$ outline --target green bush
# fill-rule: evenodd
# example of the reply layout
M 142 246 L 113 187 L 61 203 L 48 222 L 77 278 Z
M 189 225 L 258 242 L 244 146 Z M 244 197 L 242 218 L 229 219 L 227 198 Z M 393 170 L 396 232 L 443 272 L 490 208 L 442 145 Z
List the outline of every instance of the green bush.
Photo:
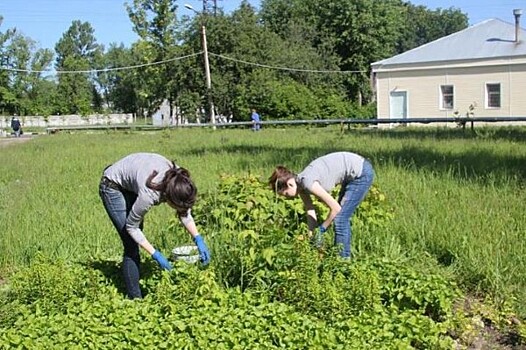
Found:
M 0 348 L 34 348 L 57 349 L 69 348 L 126 349 L 130 348 L 199 349 L 206 347 L 217 349 L 319 349 L 452 349 L 455 341 L 468 345 L 475 339 L 473 315 L 499 320 L 486 309 L 466 311 L 458 306 L 463 297 L 456 285 L 443 276 L 435 265 L 424 268 L 413 261 L 395 260 L 368 255 L 345 261 L 340 258 L 336 248 L 315 249 L 305 235 L 304 213 L 300 200 L 281 200 L 254 176 L 224 176 L 217 189 L 206 194 L 195 209 L 201 212 L 198 225 L 205 225 L 214 234 L 207 235 L 214 261 L 207 267 L 177 261 L 172 272 L 161 271 L 150 259 L 143 264 L 141 284 L 146 296 L 143 300 L 128 301 L 124 296 L 117 262 L 94 258 L 86 263 L 68 263 L 40 255 L 27 267 L 16 272 L 0 292 Z M 392 216 L 382 192 L 374 188 L 361 207 L 356 219 L 361 225 L 380 230 Z

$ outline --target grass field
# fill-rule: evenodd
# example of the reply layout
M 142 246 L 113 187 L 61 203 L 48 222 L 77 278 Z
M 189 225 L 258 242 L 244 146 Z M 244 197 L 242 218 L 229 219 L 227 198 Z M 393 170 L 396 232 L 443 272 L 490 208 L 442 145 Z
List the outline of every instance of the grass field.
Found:
M 357 152 L 369 158 L 376 170 L 376 184 L 385 195 L 394 215 L 394 220 L 381 230 L 371 230 L 366 226 L 356 228 L 353 233 L 353 249 L 358 259 L 373 254 L 395 259 L 436 260 L 445 275 L 450 276 L 465 290 L 476 295 L 490 296 L 496 301 L 511 302 L 521 315 L 526 315 L 526 249 L 524 236 L 526 231 L 526 146 L 526 128 L 477 128 L 475 133 L 458 129 L 406 128 L 387 130 L 356 129 L 342 132 L 339 128 L 322 127 L 314 128 L 265 129 L 256 134 L 248 130 L 176 130 L 157 132 L 76 133 L 39 136 L 28 142 L 0 149 L 0 233 L 0 269 L 3 280 L 8 280 L 12 272 L 30 263 L 38 251 L 46 256 L 79 262 L 94 257 L 118 257 L 121 253 L 120 241 L 110 225 L 98 196 L 98 185 L 102 168 L 130 152 L 159 152 L 190 170 L 201 194 L 215 190 L 221 174 L 251 174 L 265 181 L 276 165 L 283 164 L 299 172 L 310 160 L 329 152 L 343 150 Z M 145 232 L 152 242 L 167 253 L 174 245 L 188 239 L 180 228 L 173 234 L 173 215 L 167 206 L 158 206 L 149 213 L 146 221 Z M 206 227 L 199 227 L 203 234 L 213 241 L 213 233 Z

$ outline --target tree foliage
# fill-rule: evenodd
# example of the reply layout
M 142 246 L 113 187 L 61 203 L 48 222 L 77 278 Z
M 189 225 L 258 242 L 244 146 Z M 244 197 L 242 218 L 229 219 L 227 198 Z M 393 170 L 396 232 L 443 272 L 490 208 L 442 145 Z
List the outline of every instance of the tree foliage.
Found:
M 250 110 L 255 107 L 264 119 L 298 118 L 302 119 L 374 117 L 374 110 L 367 104 L 371 97 L 369 78 L 371 63 L 408 50 L 465 28 L 468 23 L 466 15 L 454 8 L 433 10 L 401 0 L 262 0 L 259 12 L 246 0 L 229 15 L 220 10 L 216 13 L 202 12 L 192 14 L 179 11 L 178 0 L 131 0 L 123 5 L 140 40 L 128 46 L 111 44 L 107 49 L 97 43 L 95 32 L 89 22 L 74 21 L 55 46 L 55 56 L 50 50 L 37 48 L 33 40 L 18 33 L 15 27 L 0 32 L 0 91 L 0 114 L 59 114 L 105 112 L 123 112 L 150 117 L 165 100 L 171 108 L 170 116 L 174 122 L 202 119 L 208 109 L 203 56 L 203 27 L 206 31 L 212 83 L 211 96 L 217 115 L 231 116 L 236 120 L 249 120 Z M 53 60 L 58 73 L 53 80 L 41 72 L 48 70 Z
M 179 55 L 181 51 L 179 45 L 182 29 L 178 20 L 176 0 L 135 0 L 130 4 L 125 5 L 133 25 L 133 29 L 141 39 L 134 47 L 134 51 L 143 56 L 142 62 L 146 65 L 137 70 L 137 77 L 141 82 L 138 101 L 141 108 L 149 115 L 166 99 L 169 103 L 173 108 L 181 87 L 178 83 L 181 74 L 177 64 L 172 62 L 156 65 L 147 65 L 156 62 L 163 62 Z
M 61 73 L 58 77 L 58 84 L 57 89 L 59 101 L 57 108 L 57 112 L 61 114 L 80 114 L 85 115 L 91 112 L 94 108 L 94 103 L 98 98 L 98 93 L 94 85 L 94 75 L 86 72 L 98 68 L 94 65 L 97 59 L 102 53 L 103 47 L 97 43 L 94 33 L 94 30 L 88 22 L 83 22 L 75 20 L 61 38 L 55 46 L 56 56 L 56 62 L 55 66 L 58 71 L 67 72 L 81 71 L 83 73 Z

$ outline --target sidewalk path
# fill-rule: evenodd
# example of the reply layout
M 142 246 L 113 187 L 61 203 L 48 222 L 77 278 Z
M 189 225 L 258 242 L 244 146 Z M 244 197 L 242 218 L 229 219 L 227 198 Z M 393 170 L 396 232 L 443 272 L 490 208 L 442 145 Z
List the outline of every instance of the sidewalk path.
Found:
M 22 136 L 18 138 L 12 137 L 10 137 L 0 138 L 0 148 L 2 148 L 10 145 L 17 144 L 31 140 L 34 137 L 30 135 L 25 136 L 25 135 Z

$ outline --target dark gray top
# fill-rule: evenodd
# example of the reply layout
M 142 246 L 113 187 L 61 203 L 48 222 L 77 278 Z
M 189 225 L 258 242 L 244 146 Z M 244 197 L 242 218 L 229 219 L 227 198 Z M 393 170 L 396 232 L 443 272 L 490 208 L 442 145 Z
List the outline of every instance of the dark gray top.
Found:
M 160 192 L 151 189 L 146 186 L 147 179 L 155 169 L 158 173 L 152 180 L 154 183 L 162 181 L 166 172 L 174 166 L 179 167 L 161 155 L 150 153 L 134 153 L 123 158 L 113 164 L 105 170 L 103 175 L 117 184 L 125 190 L 135 193 L 138 196 L 126 220 L 126 228 L 131 237 L 139 244 L 145 241 L 145 235 L 139 227 L 146 214 L 152 206 L 157 205 L 161 202 L 161 197 Z M 184 225 L 194 220 L 191 215 L 191 210 L 188 210 L 187 215 L 180 218 Z
M 302 172 L 297 175 L 297 183 L 303 188 L 310 191 L 314 182 L 317 180 L 325 191 L 330 192 L 336 185 L 351 181 L 361 175 L 364 161 L 363 157 L 357 154 L 349 152 L 334 152 L 318 158 L 311 162 Z

